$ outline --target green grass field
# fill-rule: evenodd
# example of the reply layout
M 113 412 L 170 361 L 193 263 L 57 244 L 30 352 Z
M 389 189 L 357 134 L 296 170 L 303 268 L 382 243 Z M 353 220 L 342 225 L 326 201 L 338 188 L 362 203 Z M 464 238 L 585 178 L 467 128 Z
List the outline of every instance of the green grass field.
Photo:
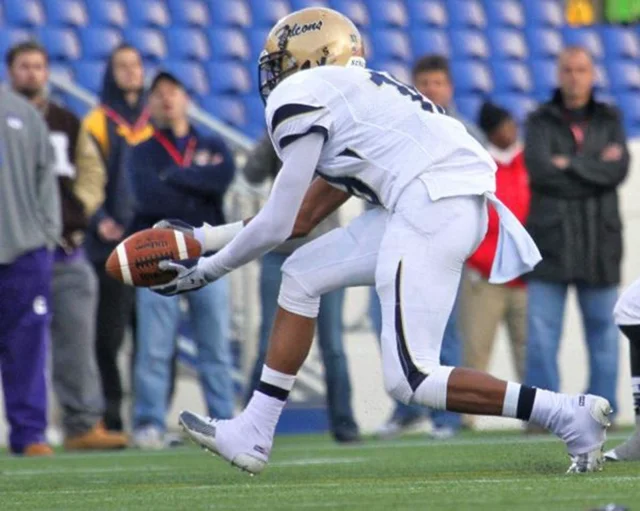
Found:
M 529 438 L 518 434 L 472 433 L 448 442 L 434 442 L 420 436 L 389 442 L 370 440 L 356 446 L 340 446 L 321 436 L 278 437 L 271 464 L 261 476 L 252 477 L 193 447 L 148 453 L 133 450 L 109 454 L 61 454 L 51 459 L 19 459 L 0 456 L 0 510 L 199 510 L 203 509 L 276 510 L 326 509 L 355 510 L 587 510 L 613 502 L 640 510 L 640 463 L 608 464 L 602 473 L 583 475 L 564 475 L 569 463 L 561 443 L 550 437 Z M 623 438 L 626 433 L 612 436 L 611 445 Z

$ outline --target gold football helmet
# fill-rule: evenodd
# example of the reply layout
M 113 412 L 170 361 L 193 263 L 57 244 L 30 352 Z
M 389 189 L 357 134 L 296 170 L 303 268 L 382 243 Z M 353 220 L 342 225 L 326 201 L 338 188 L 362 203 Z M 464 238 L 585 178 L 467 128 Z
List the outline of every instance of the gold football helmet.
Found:
M 259 59 L 259 83 L 260 93 L 265 103 L 267 97 L 280 82 L 297 71 L 325 65 L 352 66 L 365 67 L 364 50 L 361 36 L 355 25 L 345 16 L 333 10 L 325 8 L 307 8 L 292 13 L 278 21 L 269 34 L 263 51 Z

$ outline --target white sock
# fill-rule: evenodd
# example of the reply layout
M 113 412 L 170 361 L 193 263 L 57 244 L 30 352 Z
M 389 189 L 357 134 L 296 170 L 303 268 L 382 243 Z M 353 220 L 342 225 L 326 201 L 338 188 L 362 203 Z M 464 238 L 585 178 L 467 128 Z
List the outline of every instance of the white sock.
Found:
M 537 389 L 534 402 L 533 408 L 531 413 L 530 422 L 543 427 L 554 433 L 558 431 L 561 426 L 561 421 L 563 420 L 562 405 L 565 399 L 564 395 L 552 391 Z
M 242 415 L 248 420 L 262 433 L 272 437 L 289 393 L 295 382 L 295 376 L 275 371 L 264 364 L 260 383 L 254 392 L 249 402 Z

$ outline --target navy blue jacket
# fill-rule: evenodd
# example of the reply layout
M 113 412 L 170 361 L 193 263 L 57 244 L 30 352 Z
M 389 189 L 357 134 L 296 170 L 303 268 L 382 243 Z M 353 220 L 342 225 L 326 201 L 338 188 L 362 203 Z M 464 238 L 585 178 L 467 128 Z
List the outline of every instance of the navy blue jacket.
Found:
M 163 218 L 176 218 L 197 226 L 205 222 L 214 225 L 225 223 L 223 208 L 223 197 L 233 179 L 235 168 L 232 154 L 222 140 L 214 137 L 206 137 L 201 135 L 191 126 L 189 135 L 195 137 L 196 143 L 191 165 L 187 167 L 180 166 L 155 136 L 130 149 L 125 160 L 125 168 L 131 180 L 134 200 L 134 218 L 130 227 L 130 233 L 147 228 Z M 159 130 L 172 144 L 176 145 L 176 139 L 170 130 Z M 180 148 L 180 154 L 184 154 L 184 148 Z

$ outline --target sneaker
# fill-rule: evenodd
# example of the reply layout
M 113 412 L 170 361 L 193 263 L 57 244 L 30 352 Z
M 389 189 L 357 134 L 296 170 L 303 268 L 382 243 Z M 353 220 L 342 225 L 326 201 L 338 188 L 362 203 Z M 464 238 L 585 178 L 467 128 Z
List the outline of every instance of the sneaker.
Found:
M 604 455 L 607 461 L 640 461 L 640 431 L 637 431 L 623 443 L 615 448 L 606 452 Z
M 154 426 L 145 426 L 135 430 L 133 434 L 133 445 L 138 448 L 144 450 L 160 450 L 165 447 L 164 434 L 160 429 Z
M 434 427 L 429 434 L 430 437 L 436 440 L 448 440 L 456 436 L 457 432 L 455 429 L 449 426 L 442 426 L 438 427 Z
M 43 442 L 39 443 L 33 443 L 27 445 L 22 453 L 23 456 L 30 457 L 46 457 L 53 456 L 54 452 L 48 444 Z
M 64 448 L 67 450 L 102 450 L 123 449 L 127 447 L 128 443 L 128 438 L 124 433 L 112 432 L 106 430 L 102 422 L 98 422 L 95 426 L 88 431 L 79 435 L 67 437 L 64 441 Z
M 579 473 L 601 471 L 604 460 L 602 448 L 606 439 L 606 431 L 610 423 L 609 417 L 613 411 L 607 399 L 592 395 L 577 395 L 569 398 L 571 403 L 566 411 L 570 414 L 569 419 L 556 433 L 565 441 L 572 462 L 567 473 Z
M 424 417 L 419 415 L 406 417 L 399 417 L 394 414 L 391 418 L 376 431 L 375 436 L 380 439 L 386 440 L 395 438 L 401 435 L 409 432 L 414 429 L 425 421 Z
M 267 464 L 272 445 L 259 438 L 259 434 L 253 425 L 243 421 L 242 415 L 230 420 L 218 420 L 201 416 L 192 412 L 184 411 L 179 414 L 179 423 L 187 434 L 194 442 L 215 455 L 219 455 L 233 465 L 253 475 L 258 474 L 264 469 Z

